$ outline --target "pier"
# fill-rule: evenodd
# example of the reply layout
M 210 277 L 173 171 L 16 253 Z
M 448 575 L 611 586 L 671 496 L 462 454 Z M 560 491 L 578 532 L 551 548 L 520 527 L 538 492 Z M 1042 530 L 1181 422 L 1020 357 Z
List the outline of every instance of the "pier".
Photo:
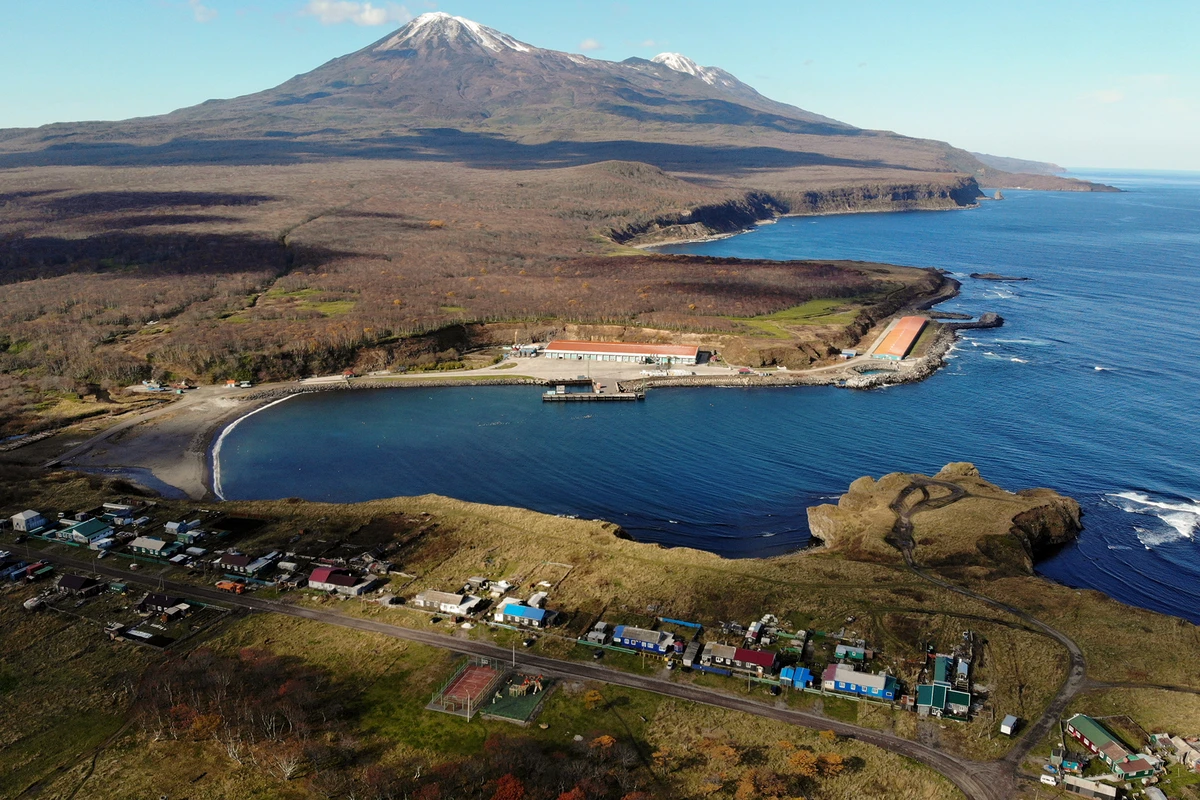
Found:
M 616 392 L 612 393 L 588 392 L 578 392 L 562 393 L 554 391 L 544 392 L 541 399 L 545 402 L 578 402 L 601 401 L 636 401 L 645 399 L 645 392 Z

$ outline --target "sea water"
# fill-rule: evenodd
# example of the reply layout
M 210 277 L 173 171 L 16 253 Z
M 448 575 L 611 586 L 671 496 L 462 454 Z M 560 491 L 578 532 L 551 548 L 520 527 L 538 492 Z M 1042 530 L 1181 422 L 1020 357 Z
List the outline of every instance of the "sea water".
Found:
M 1083 504 L 1085 529 L 1079 540 L 1038 566 L 1042 573 L 1068 585 L 1095 588 L 1127 602 L 1200 620 L 1200 198 L 1200 174 L 1112 173 L 1085 176 L 1125 188 L 1122 194 L 1009 192 L 972 210 L 793 218 L 729 239 L 667 248 L 672 252 L 773 259 L 814 258 L 870 260 L 947 269 L 964 283 L 961 295 L 938 309 L 970 313 L 998 311 L 1007 321 L 1001 329 L 965 332 L 945 368 L 926 382 L 865 392 L 826 387 L 653 389 L 644 403 L 542 404 L 537 386 L 332 392 L 295 398 L 245 420 L 225 437 L 219 459 L 223 494 L 230 498 L 300 497 L 341 502 L 426 493 L 617 522 L 639 540 L 701 548 L 731 557 L 772 556 L 807 544 L 806 507 L 835 499 L 855 477 L 898 471 L 934 472 L 949 461 L 972 461 L 986 478 L 1011 490 L 1046 485 L 1076 498 Z M 972 271 L 1031 278 L 1011 283 L 972 280 Z

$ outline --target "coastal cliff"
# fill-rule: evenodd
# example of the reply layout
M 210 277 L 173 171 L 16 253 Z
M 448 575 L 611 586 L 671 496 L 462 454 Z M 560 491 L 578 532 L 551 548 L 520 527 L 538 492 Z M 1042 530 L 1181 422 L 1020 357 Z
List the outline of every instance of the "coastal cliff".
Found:
M 1032 489 L 1011 493 L 983 479 L 972 463 L 951 463 L 933 476 L 893 472 L 876 480 L 868 476 L 855 480 L 835 505 L 825 504 L 808 509 L 809 532 L 829 549 L 856 560 L 885 562 L 910 557 L 914 563 L 941 568 L 982 568 L 1003 573 L 1032 573 L 1036 560 L 1054 549 L 1075 539 L 1082 529 L 1080 504 L 1050 489 Z
M 612 229 L 606 235 L 617 244 L 646 246 L 732 234 L 746 230 L 759 223 L 785 216 L 792 216 L 923 209 L 932 210 L 970 207 L 983 195 L 975 178 L 950 175 L 944 183 L 891 184 L 865 184 L 806 191 L 750 191 L 740 199 L 713 205 L 701 205 L 684 212 L 662 215 Z

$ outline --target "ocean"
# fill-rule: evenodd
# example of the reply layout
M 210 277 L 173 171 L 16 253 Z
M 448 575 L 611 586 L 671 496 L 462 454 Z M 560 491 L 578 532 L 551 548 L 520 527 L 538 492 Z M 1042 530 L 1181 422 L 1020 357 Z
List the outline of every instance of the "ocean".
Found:
M 660 389 L 637 404 L 542 404 L 537 386 L 334 392 L 297 397 L 246 419 L 225 437 L 220 454 L 221 491 L 230 499 L 298 497 L 339 502 L 428 493 L 618 522 L 637 540 L 705 549 L 730 557 L 770 556 L 807 544 L 806 507 L 835 499 L 855 477 L 898 471 L 934 472 L 950 461 L 972 461 L 986 478 L 1011 490 L 1046 485 L 1078 499 L 1085 511 L 1082 537 L 1038 566 L 1039 573 L 1068 585 L 1098 589 L 1120 600 L 1200 622 L 1200 329 L 1200 173 L 1105 172 L 1080 175 L 1121 187 L 1121 195 L 1006 191 L 1004 200 L 969 210 L 790 218 L 729 239 L 663 248 L 671 252 L 773 259 L 855 259 L 948 269 L 963 283 L 962 294 L 938 310 L 1000 313 L 1007 321 L 1001 329 L 965 332 L 944 369 L 925 382 L 864 392 L 827 387 Z M 1028 277 L 1028 282 L 1002 283 L 970 279 L 972 271 Z

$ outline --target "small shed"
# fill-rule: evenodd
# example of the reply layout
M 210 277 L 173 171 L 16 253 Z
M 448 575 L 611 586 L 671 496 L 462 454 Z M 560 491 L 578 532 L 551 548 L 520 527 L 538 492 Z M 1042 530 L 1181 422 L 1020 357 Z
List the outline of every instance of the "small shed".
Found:
M 1012 736 L 1019 724 L 1019 719 L 1014 715 L 1009 714 L 1005 716 L 1000 725 L 1000 732 L 1005 735 Z
M 602 621 L 596 623 L 586 636 L 586 641 L 591 644 L 606 645 L 611 637 L 611 626 L 607 623 Z

